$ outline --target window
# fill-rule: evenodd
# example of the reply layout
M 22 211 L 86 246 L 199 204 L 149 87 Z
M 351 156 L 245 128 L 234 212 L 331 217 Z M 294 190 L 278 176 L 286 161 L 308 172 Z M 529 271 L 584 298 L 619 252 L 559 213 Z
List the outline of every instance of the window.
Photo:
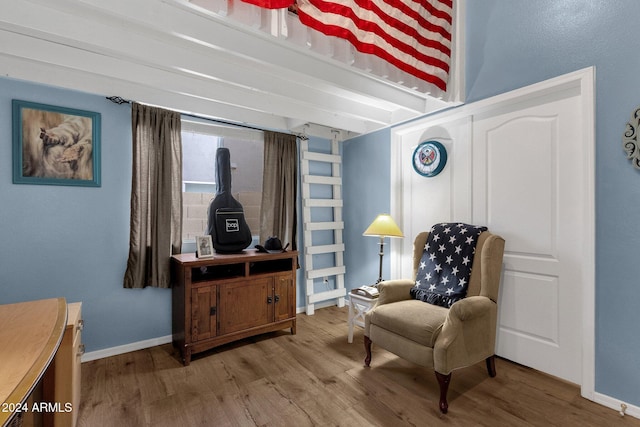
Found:
M 182 131 L 182 138 L 183 162 L 183 193 L 215 193 L 216 188 L 215 157 L 217 148 L 222 146 L 223 138 L 219 136 L 188 131 L 189 132 Z
M 208 207 L 216 192 L 215 154 L 218 147 L 225 147 L 230 149 L 232 173 L 232 184 L 231 188 L 233 195 L 243 206 L 246 220 L 253 235 L 258 237 L 260 228 L 260 215 L 262 192 L 263 160 L 263 132 L 239 128 L 228 127 L 204 122 L 182 119 L 183 172 L 183 242 L 194 242 L 196 236 L 204 235 L 207 227 Z

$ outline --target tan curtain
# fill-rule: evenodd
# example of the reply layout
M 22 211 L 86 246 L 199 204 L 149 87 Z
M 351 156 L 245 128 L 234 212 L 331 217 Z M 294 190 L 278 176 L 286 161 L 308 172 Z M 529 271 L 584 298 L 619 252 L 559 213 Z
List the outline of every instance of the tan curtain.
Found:
M 285 134 L 268 131 L 264 131 L 264 167 L 261 215 L 260 242 L 264 243 L 269 236 L 277 236 L 281 241 L 283 245 L 290 244 L 289 249 L 297 249 L 296 237 L 297 215 L 296 211 L 297 189 L 297 166 L 298 162 L 297 149 L 297 141 L 295 135 Z
M 180 113 L 134 103 L 132 107 L 133 165 L 130 229 L 130 248 L 124 280 L 124 288 L 142 288 L 149 286 L 164 288 L 170 287 L 170 256 L 181 251 L 182 205 L 182 158 Z

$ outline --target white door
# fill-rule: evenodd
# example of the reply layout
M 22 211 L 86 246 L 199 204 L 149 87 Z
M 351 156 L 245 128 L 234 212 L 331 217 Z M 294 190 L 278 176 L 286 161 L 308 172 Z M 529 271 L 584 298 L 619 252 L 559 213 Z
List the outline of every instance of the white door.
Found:
M 500 291 L 497 349 L 498 355 L 581 385 L 582 367 L 582 312 L 584 280 L 580 266 L 585 260 L 583 235 L 585 214 L 583 201 L 587 191 L 583 161 L 584 141 L 580 99 L 576 95 L 558 99 L 541 98 L 533 105 L 476 119 L 473 128 L 473 216 L 475 223 L 484 224 L 505 238 L 504 273 Z
M 435 222 L 452 221 L 486 225 L 492 232 L 502 235 L 506 242 L 499 306 L 497 355 L 581 385 L 583 396 L 588 397 L 593 390 L 594 338 L 594 257 L 593 74 L 588 70 L 558 78 L 414 122 L 392 130 L 391 189 L 391 214 L 398 219 L 406 237 L 391 240 L 391 277 L 412 277 L 411 244 L 417 232 L 426 230 Z M 439 176 L 432 178 L 419 177 L 412 171 L 411 152 L 421 140 L 442 138 L 449 153 L 449 163 Z

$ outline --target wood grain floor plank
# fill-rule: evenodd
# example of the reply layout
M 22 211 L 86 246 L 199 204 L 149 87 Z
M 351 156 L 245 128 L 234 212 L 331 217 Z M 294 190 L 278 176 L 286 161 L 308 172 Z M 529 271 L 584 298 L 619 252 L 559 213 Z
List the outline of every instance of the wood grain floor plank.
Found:
M 195 356 L 189 366 L 184 367 L 170 344 L 85 363 L 82 367 L 82 398 L 79 413 L 79 427 L 266 426 L 343 426 L 348 427 L 393 426 L 625 426 L 640 427 L 640 420 L 630 417 L 620 417 L 617 412 L 583 399 L 577 386 L 503 359 L 496 360 L 497 377 L 489 378 L 483 363 L 454 372 L 449 392 L 449 413 L 443 416 L 438 409 L 438 386 L 433 371 L 415 365 L 374 346 L 371 368 L 363 367 L 364 352 L 362 330 L 356 329 L 352 345 L 347 343 L 347 308 L 330 307 L 316 310 L 314 316 L 298 315 L 296 336 L 284 331 L 262 335 L 219 347 Z

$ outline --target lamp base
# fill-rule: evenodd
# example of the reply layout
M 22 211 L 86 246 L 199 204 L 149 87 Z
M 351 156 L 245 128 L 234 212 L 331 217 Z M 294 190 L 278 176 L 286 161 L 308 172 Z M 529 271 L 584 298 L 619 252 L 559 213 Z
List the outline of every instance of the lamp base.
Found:
M 380 244 L 379 259 L 379 276 L 376 285 L 382 281 L 382 269 L 383 265 L 384 245 L 384 236 L 380 236 L 380 241 L 379 246 Z

